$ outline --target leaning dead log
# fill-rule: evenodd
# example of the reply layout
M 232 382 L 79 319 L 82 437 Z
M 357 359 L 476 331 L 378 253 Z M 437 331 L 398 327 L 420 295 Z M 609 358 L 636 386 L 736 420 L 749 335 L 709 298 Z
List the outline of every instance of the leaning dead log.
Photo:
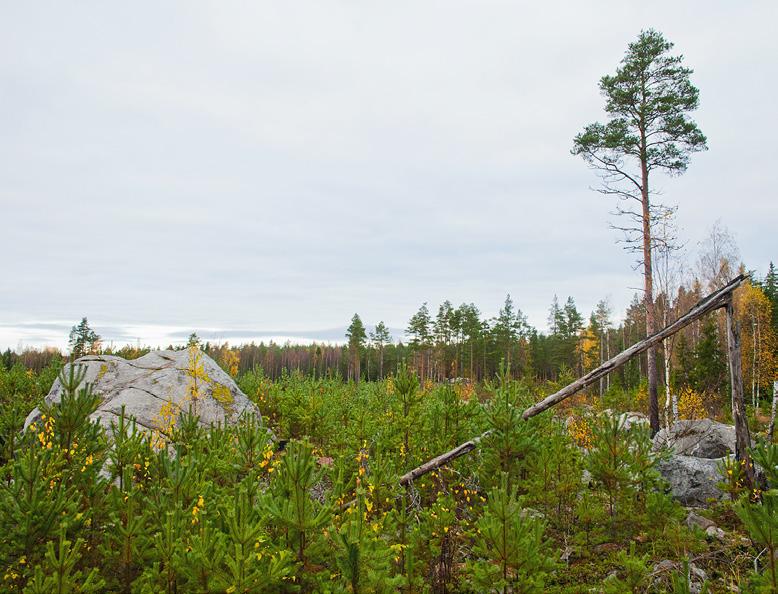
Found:
M 577 380 L 524 411 L 522 417 L 526 420 L 552 407 L 615 370 L 635 356 L 645 351 L 712 311 L 731 305 L 732 293 L 749 278 L 745 275 L 739 275 L 724 286 L 701 300 L 685 314 L 669 325 L 625 350 Z M 432 459 L 403 475 L 400 479 L 400 485 L 407 485 L 417 478 L 444 465 L 476 448 L 480 441 L 490 435 L 488 431 L 481 435 L 462 444 Z M 737 368 L 733 368 L 733 385 L 740 380 L 742 396 L 742 380 L 738 358 Z M 746 437 L 738 436 L 739 443 L 749 444 L 747 424 L 745 426 Z M 743 433 L 743 422 L 739 430 L 736 422 L 736 432 Z M 741 450 L 738 454 L 739 459 L 747 455 Z
M 623 351 L 616 356 L 567 386 L 524 411 L 523 416 L 525 420 L 542 412 L 564 400 L 584 388 L 597 381 L 627 362 L 633 357 L 647 350 L 682 329 L 711 311 L 725 307 L 731 299 L 731 293 L 748 279 L 747 275 L 740 275 L 719 290 L 712 293 L 700 301 L 685 314 L 661 330 Z

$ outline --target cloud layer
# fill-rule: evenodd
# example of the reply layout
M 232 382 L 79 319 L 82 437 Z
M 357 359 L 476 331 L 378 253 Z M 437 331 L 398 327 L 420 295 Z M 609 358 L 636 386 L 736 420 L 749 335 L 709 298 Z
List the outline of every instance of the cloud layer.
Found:
M 643 27 L 662 30 L 694 69 L 702 106 L 695 118 L 709 138 L 710 152 L 695 156 L 685 177 L 659 183 L 665 201 L 678 204 L 682 234 L 691 248 L 720 217 L 735 235 L 747 265 L 762 270 L 777 253 L 774 235 L 778 209 L 768 177 L 775 161 L 774 73 L 778 42 L 772 30 L 778 11 L 774 2 L 708 3 L 704 7 L 663 2 L 642 6 L 621 2 L 544 4 L 530 9 L 518 3 L 204 3 L 140 3 L 123 5 L 11 3 L 0 9 L 0 249 L 5 256 L 0 283 L 0 348 L 65 340 L 57 334 L 83 317 L 121 337 L 144 328 L 143 343 L 156 336 L 152 327 L 308 337 L 319 328 L 342 328 L 356 310 L 368 323 L 382 320 L 400 329 L 423 301 L 473 301 L 491 316 L 509 292 L 535 325 L 543 326 L 552 295 L 573 295 L 584 312 L 606 295 L 621 312 L 641 282 L 607 225 L 612 203 L 587 189 L 597 180 L 569 151 L 572 137 L 584 124 L 604 117 L 596 80 L 614 70 L 625 49 Z M 40 326 L 59 320 L 57 330 Z

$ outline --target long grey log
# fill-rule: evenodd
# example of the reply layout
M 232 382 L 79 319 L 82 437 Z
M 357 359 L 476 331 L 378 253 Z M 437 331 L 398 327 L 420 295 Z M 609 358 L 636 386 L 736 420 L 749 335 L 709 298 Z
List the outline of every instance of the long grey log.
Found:
M 608 374 L 627 362 L 633 357 L 647 350 L 652 346 L 667 338 L 711 311 L 724 307 L 731 298 L 731 293 L 748 279 L 747 275 L 739 275 L 722 288 L 709 295 L 700 301 L 685 314 L 661 330 L 623 351 L 616 356 L 567 386 L 524 411 L 523 418 L 528 419 L 542 412 L 564 400 Z

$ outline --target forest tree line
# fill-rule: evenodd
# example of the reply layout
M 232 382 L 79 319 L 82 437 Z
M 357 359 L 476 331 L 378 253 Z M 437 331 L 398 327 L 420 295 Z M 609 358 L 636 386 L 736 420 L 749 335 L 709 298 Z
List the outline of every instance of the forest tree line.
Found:
M 375 381 L 393 373 L 401 362 L 406 361 L 423 380 L 439 382 L 457 379 L 478 382 L 494 378 L 502 365 L 508 365 L 510 376 L 541 381 L 565 381 L 580 376 L 645 337 L 645 300 L 636 293 L 622 321 L 615 323 L 607 300 L 601 300 L 588 316 L 578 308 L 573 297 L 560 300 L 555 296 L 549 308 L 547 332 L 533 328 L 508 294 L 497 315 L 487 319 L 473 302 L 455 306 L 447 299 L 433 311 L 425 302 L 408 322 L 404 337 L 393 337 L 382 321 L 369 330 L 356 313 L 347 329 L 345 344 L 252 343 L 235 346 L 202 342 L 194 333 L 190 338 L 234 376 L 259 369 L 273 381 L 286 374 L 299 373 L 317 378 L 334 377 L 350 381 Z M 736 292 L 736 314 L 741 327 L 745 390 L 754 402 L 771 392 L 772 382 L 778 378 L 778 275 L 772 262 L 764 279 L 752 274 L 752 281 Z M 659 353 L 662 382 L 667 377 L 675 390 L 687 386 L 701 393 L 724 393 L 728 388 L 723 317 L 714 313 L 704 320 L 695 323 L 667 341 Z M 725 282 L 733 268 L 725 258 L 718 263 L 715 274 L 696 274 L 679 283 L 672 294 L 660 293 L 654 302 L 662 326 L 673 321 L 709 292 Z M 147 347 L 104 348 L 84 319 L 71 333 L 71 355 L 97 352 L 135 358 L 151 350 Z M 601 393 L 612 386 L 629 390 L 638 388 L 646 376 L 646 356 L 636 358 L 601 382 L 595 389 Z M 64 355 L 55 349 L 2 352 L 2 363 L 7 369 L 17 363 L 37 372 Z

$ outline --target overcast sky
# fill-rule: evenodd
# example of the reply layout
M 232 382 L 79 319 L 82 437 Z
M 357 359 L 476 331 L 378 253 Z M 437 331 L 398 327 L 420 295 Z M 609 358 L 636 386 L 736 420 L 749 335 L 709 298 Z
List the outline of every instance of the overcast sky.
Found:
M 421 2 L 318 2 L 50 2 L 3 2 L 0 20 L 0 348 L 65 343 L 68 329 L 84 315 L 105 339 L 167 345 L 192 331 L 237 343 L 260 335 L 337 340 L 352 314 L 401 330 L 422 302 L 475 302 L 487 316 L 495 314 L 508 292 L 534 325 L 543 328 L 552 296 L 572 296 L 587 316 L 597 301 L 608 296 L 619 316 L 642 281 L 608 226 L 614 203 L 590 190 L 597 178 L 570 150 L 572 137 L 587 123 L 604 118 L 596 81 L 613 70 L 642 27 L 661 30 L 685 56 L 702 97 L 695 118 L 709 139 L 709 152 L 696 155 L 684 177 L 659 182 L 665 202 L 679 204 L 678 220 L 690 253 L 718 218 L 736 238 L 745 265 L 763 274 L 771 258 L 778 261 L 778 204 L 775 191 L 778 70 L 778 2 Z

